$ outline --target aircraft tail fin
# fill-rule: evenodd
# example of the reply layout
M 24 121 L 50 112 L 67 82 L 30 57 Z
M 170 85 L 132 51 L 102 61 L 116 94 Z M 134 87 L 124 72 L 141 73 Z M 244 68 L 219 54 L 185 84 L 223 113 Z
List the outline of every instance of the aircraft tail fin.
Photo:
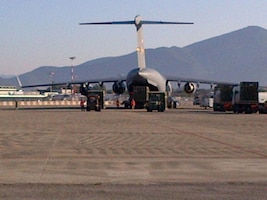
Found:
M 146 68 L 145 53 L 144 43 L 143 36 L 143 31 L 141 17 L 138 15 L 137 15 L 134 20 L 136 28 L 137 34 L 137 45 L 138 43 L 137 50 L 138 67 L 140 69 Z
M 142 25 L 143 24 L 179 24 L 194 24 L 191 22 L 173 22 L 155 21 L 145 21 L 141 20 L 140 14 L 135 17 L 134 23 L 136 27 L 137 35 L 137 39 L 138 45 L 137 50 L 138 64 L 138 68 L 141 69 L 146 67 L 145 56 L 145 51 L 143 38 Z
M 84 23 L 80 23 L 80 25 L 123 25 L 134 24 L 136 28 L 137 34 L 137 42 L 138 44 L 137 49 L 138 67 L 140 69 L 144 68 L 146 67 L 145 56 L 145 50 L 144 46 L 142 28 L 142 24 L 194 24 L 191 22 L 173 22 L 155 21 L 142 21 L 140 15 L 137 15 L 134 20 L 135 21 L 120 21 L 106 22 L 102 22 Z

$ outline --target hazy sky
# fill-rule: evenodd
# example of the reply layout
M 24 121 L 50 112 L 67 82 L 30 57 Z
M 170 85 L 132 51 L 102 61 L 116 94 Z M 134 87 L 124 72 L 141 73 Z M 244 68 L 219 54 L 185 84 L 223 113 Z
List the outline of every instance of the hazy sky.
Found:
M 146 48 L 168 47 L 175 46 L 182 47 L 193 43 L 252 25 L 256 25 L 267 29 L 267 0 L 163 0 L 70 0 L 0 0 L 0 22 L 1 26 L 0 37 L 0 74 L 20 74 L 28 72 L 40 66 L 67 66 L 71 63 L 69 57 L 75 56 L 74 65 L 80 64 L 89 60 L 102 57 L 123 55 L 135 51 L 136 45 L 135 27 L 133 25 L 119 26 L 83 26 L 77 25 L 81 22 L 91 22 L 125 20 L 133 20 L 136 15 L 140 14 L 144 20 L 179 21 L 195 22 L 195 25 L 148 25 L 144 26 L 144 43 Z

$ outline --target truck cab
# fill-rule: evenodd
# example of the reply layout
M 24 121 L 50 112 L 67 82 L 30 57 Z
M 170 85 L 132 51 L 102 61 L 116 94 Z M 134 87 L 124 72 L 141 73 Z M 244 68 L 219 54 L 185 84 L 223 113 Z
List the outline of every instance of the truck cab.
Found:
M 259 100 L 258 109 L 260 114 L 267 114 L 267 93 L 266 91 L 264 92 L 259 92 Z

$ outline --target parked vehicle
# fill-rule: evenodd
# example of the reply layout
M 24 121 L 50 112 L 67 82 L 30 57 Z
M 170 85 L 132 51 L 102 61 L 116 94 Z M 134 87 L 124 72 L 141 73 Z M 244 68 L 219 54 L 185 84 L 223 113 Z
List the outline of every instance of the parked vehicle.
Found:
M 93 110 L 98 111 L 102 111 L 100 110 L 104 108 L 104 91 L 102 90 L 88 90 L 86 95 L 87 99 L 86 110 L 89 111 Z
M 146 105 L 147 112 L 152 112 L 153 110 L 157 110 L 159 112 L 164 112 L 165 110 L 166 98 L 165 100 L 166 94 L 163 92 L 149 92 L 149 97 L 148 101 Z
M 210 108 L 214 107 L 213 106 L 214 99 L 213 94 L 214 93 L 211 93 L 203 96 L 202 97 L 199 102 L 200 107 L 204 107 L 205 109 Z
M 258 109 L 260 114 L 267 114 L 267 92 L 259 92 L 259 98 Z
M 214 96 L 213 105 L 213 110 L 216 111 L 220 111 L 224 112 L 227 111 L 232 111 L 233 109 L 232 105 L 233 87 L 235 86 L 231 85 L 217 85 L 214 89 L 214 93 L 213 98 Z
M 232 100 L 233 110 L 234 113 L 244 113 L 242 112 L 249 113 L 256 113 L 258 110 L 258 101 L 259 97 L 258 92 L 258 82 L 240 82 L 240 85 L 234 87 L 233 90 L 233 96 Z

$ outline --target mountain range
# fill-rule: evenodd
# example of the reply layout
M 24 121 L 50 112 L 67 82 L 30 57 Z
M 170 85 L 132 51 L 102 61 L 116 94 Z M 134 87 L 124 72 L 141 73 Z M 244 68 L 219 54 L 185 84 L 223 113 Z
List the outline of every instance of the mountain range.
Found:
M 146 49 L 146 59 L 147 67 L 155 69 L 164 75 L 179 76 L 177 77 L 204 79 L 210 80 L 236 82 L 245 81 L 259 81 L 261 86 L 267 86 L 267 30 L 257 26 L 248 26 L 248 27 L 208 39 L 186 46 L 182 48 L 178 47 L 162 47 L 154 49 Z M 75 66 L 75 70 L 76 80 L 88 80 L 91 78 L 102 78 L 126 75 L 129 71 L 137 66 L 137 60 L 136 51 L 129 54 L 116 57 L 105 57 L 88 61 L 79 65 Z M 54 66 L 42 66 L 30 72 L 20 75 L 20 78 L 23 85 L 39 84 L 44 83 L 51 83 L 51 78 L 50 73 L 54 71 L 53 82 L 60 82 L 69 81 L 71 78 L 71 66 L 58 67 Z M 0 85 L 18 85 L 16 78 L 0 78 Z

